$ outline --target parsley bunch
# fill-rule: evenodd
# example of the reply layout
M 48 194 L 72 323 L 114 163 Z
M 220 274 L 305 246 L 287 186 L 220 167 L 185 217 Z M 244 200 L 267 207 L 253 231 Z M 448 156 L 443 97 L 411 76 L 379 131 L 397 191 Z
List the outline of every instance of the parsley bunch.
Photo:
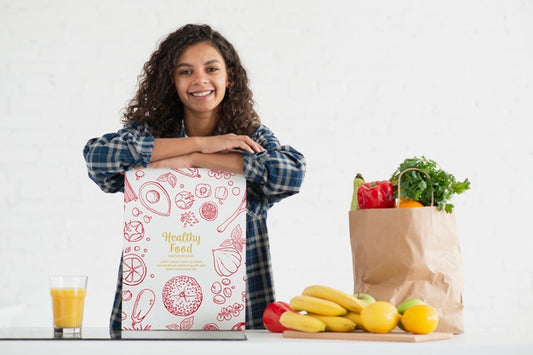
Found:
M 434 204 L 440 211 L 444 210 L 448 213 L 452 212 L 454 205 L 448 202 L 454 194 L 460 194 L 470 188 L 470 183 L 467 178 L 463 181 L 456 181 L 455 177 L 439 168 L 436 162 L 422 156 L 421 158 L 409 158 L 404 161 L 393 174 L 390 180 L 394 187 L 394 197 L 397 198 L 398 190 L 397 186 L 400 173 L 405 170 L 411 168 L 419 169 L 426 172 L 430 176 L 429 180 L 423 172 L 414 170 L 405 172 L 401 177 L 401 195 L 414 201 L 418 201 L 425 206 L 431 206 L 431 195 L 433 191 Z

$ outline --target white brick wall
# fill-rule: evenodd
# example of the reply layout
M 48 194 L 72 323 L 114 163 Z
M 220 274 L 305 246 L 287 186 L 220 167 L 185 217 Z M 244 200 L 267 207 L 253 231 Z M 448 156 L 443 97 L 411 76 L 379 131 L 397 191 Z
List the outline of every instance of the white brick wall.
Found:
M 0 200 L 0 325 L 49 325 L 51 314 L 46 275 L 69 271 L 89 274 L 86 325 L 107 326 L 121 246 L 122 195 L 105 195 L 87 178 L 81 151 L 88 138 L 118 129 L 121 109 L 134 92 L 137 74 L 160 38 L 185 23 L 210 23 L 233 42 L 248 70 L 261 117 L 285 143 L 291 143 L 308 157 L 308 172 L 301 194 L 274 207 L 269 217 L 278 298 L 287 300 L 311 283 L 324 283 L 347 290 L 353 287 L 347 216 L 353 175 L 361 171 L 368 180 L 387 178 L 404 158 L 424 154 L 461 179 L 469 176 L 473 189 L 455 199 L 459 231 L 464 255 L 466 327 L 480 327 L 516 323 L 530 327 L 533 313 L 533 236 L 531 231 L 533 167 L 533 146 L 529 131 L 533 108 L 533 2 L 525 0 L 475 1 L 193 1 L 4 1 L 0 1 L 0 185 L 3 191 Z

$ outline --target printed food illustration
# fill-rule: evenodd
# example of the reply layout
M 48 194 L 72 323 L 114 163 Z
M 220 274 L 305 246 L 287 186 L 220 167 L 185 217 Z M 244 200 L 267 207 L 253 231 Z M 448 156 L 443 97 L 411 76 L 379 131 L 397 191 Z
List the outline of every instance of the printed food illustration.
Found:
M 144 237 L 144 227 L 141 221 L 130 221 L 126 223 L 125 224 L 123 233 L 126 240 L 132 242 L 136 242 L 142 240 Z
M 135 327 L 135 325 L 141 323 L 149 312 L 153 306 L 155 302 L 155 294 L 152 290 L 148 289 L 144 289 L 139 292 L 136 298 L 131 317 L 133 322 L 132 321 L 132 326 Z
M 135 286 L 141 283 L 145 279 L 146 275 L 147 268 L 142 258 L 135 254 L 129 254 L 123 257 L 123 283 L 128 286 Z
M 162 216 L 169 216 L 171 204 L 169 195 L 165 189 L 157 182 L 147 182 L 140 187 L 139 192 L 142 205 L 148 210 L 153 213 Z
M 123 282 L 122 301 L 122 330 L 241 330 L 244 326 L 245 317 L 246 249 L 246 184 L 244 176 L 215 170 L 193 168 L 159 169 L 139 168 L 125 174 L 122 278 Z
M 167 281 L 162 292 L 163 302 L 167 310 L 171 313 L 178 316 L 188 316 L 196 312 L 202 303 L 203 297 L 202 291 L 200 286 L 194 278 L 187 276 L 177 276 Z
M 189 209 L 191 208 L 194 202 L 195 201 L 194 196 L 191 192 L 186 191 L 182 191 L 177 194 L 176 195 L 175 199 L 175 203 L 177 207 L 184 210 Z
M 246 211 L 246 195 L 244 194 L 242 198 L 241 202 L 237 208 L 222 224 L 218 226 L 217 231 L 221 233 L 225 231 L 226 229 L 241 213 Z
M 203 219 L 207 221 L 211 221 L 215 220 L 218 214 L 218 209 L 217 205 L 213 202 L 208 201 L 208 202 L 203 203 L 200 208 L 200 214 Z

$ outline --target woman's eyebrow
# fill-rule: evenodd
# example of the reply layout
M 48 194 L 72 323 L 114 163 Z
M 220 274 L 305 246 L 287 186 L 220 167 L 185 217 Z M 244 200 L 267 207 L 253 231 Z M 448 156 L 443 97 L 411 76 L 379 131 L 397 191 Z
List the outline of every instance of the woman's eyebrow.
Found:
M 204 64 L 207 65 L 208 65 L 216 63 L 220 63 L 221 62 L 217 59 L 213 59 L 208 61 Z
M 213 59 L 204 63 L 204 65 L 210 65 L 215 63 L 219 63 L 221 62 L 217 59 Z M 178 63 L 177 68 L 185 66 L 186 67 L 191 67 L 194 65 L 187 63 Z

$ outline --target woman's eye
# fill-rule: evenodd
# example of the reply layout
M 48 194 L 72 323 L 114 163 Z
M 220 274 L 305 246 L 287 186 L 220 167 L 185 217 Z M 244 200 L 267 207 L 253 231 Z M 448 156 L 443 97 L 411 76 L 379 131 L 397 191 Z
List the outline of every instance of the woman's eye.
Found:
M 181 70 L 177 72 L 179 73 L 177 74 L 182 75 L 188 75 L 192 72 L 189 70 Z
M 206 69 L 208 70 L 206 71 L 210 72 L 214 72 L 220 70 L 216 67 L 210 67 Z

